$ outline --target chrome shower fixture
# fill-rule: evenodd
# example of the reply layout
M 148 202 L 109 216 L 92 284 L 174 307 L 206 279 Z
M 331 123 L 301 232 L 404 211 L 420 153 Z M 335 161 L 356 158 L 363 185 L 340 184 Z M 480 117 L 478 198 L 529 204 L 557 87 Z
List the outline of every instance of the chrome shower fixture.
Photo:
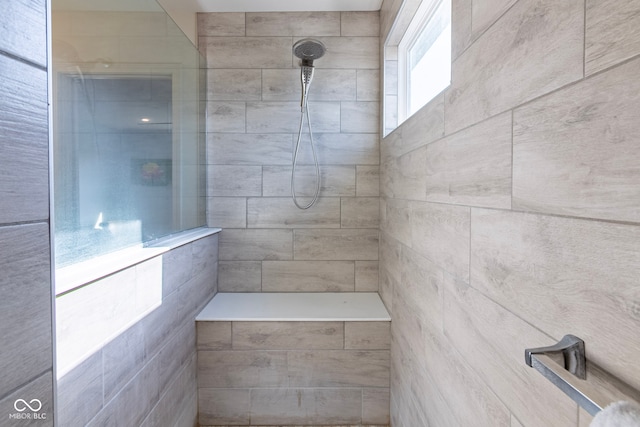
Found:
M 307 108 L 306 101 L 311 83 L 314 73 L 314 68 L 313 64 L 314 60 L 321 58 L 326 53 L 326 48 L 323 43 L 318 40 L 309 38 L 305 38 L 300 40 L 293 45 L 293 52 L 296 57 L 300 58 L 302 91 L 301 104 L 301 109 Z
M 298 41 L 294 44 L 292 49 L 295 56 L 300 58 L 302 94 L 301 101 L 301 114 L 300 123 L 297 141 L 295 147 L 293 159 L 291 181 L 291 188 L 292 198 L 296 206 L 301 209 L 307 209 L 314 205 L 319 197 L 320 185 L 320 175 L 318 162 L 313 137 L 308 106 L 308 96 L 311 83 L 314 73 L 314 68 L 313 64 L 314 60 L 321 58 L 326 52 L 326 48 L 322 42 L 314 39 L 306 38 Z M 311 202 L 306 205 L 302 205 L 298 202 L 295 188 L 296 186 L 296 170 L 297 160 L 301 142 L 305 115 L 306 115 L 310 139 L 310 143 L 314 160 L 315 170 L 315 193 Z

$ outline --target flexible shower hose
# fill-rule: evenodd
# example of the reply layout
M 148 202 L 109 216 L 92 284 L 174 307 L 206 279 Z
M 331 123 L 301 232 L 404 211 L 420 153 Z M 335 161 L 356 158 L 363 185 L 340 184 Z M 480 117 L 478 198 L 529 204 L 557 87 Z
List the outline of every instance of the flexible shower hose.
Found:
M 319 167 L 313 136 L 308 105 L 308 93 L 305 93 L 303 97 L 299 129 L 297 140 L 295 147 L 292 165 L 291 184 L 291 188 L 292 198 L 296 206 L 301 209 L 307 209 L 313 206 L 318 200 L 320 189 L 320 176 Z M 310 139 L 310 143 L 314 159 L 316 184 L 315 194 L 312 201 L 306 205 L 300 204 L 297 198 L 295 189 L 296 179 L 296 171 L 297 159 L 301 143 L 305 114 L 306 116 Z

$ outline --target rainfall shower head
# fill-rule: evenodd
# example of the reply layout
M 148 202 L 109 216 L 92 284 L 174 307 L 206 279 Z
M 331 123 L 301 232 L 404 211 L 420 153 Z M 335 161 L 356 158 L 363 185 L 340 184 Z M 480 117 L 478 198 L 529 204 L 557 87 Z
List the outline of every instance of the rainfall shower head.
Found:
M 293 51 L 294 55 L 302 60 L 301 63 L 302 66 L 313 66 L 313 61 L 322 57 L 326 53 L 326 48 L 323 43 L 317 40 L 309 38 L 305 38 L 300 40 L 293 45 Z

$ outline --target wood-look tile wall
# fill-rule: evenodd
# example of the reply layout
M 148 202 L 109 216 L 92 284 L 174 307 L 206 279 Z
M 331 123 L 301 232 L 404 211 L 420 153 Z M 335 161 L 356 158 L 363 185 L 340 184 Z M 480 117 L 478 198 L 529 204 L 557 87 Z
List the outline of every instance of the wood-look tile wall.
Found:
M 377 291 L 379 206 L 379 14 L 375 12 L 293 12 L 289 13 L 211 13 L 198 15 L 199 46 L 208 63 L 208 225 L 223 228 L 220 244 L 219 290 L 226 292 L 330 291 Z M 321 190 L 319 202 L 309 210 L 300 210 L 292 203 L 290 182 L 292 154 L 300 119 L 300 68 L 291 50 L 294 42 L 305 37 L 317 37 L 327 46 L 327 54 L 315 62 L 316 69 L 310 95 L 310 110 L 321 174 Z M 316 175 L 306 135 L 299 156 L 296 187 L 300 195 L 313 194 Z
M 46 37 L 47 10 L 45 0 L 18 0 L 0 3 L 0 13 L 3 22 L 0 26 L 0 272 L 0 392 L 0 425 L 30 424 L 34 421 L 10 417 L 24 415 L 15 409 L 14 404 L 19 398 L 29 402 L 36 398 L 43 404 L 38 414 L 42 419 L 36 422 L 42 426 L 52 426 L 54 418 L 52 320 L 52 292 L 49 226 L 49 186 Z
M 639 2 L 525 0 L 453 1 L 453 62 L 451 86 L 381 141 L 381 186 L 379 291 L 392 316 L 391 377 L 391 416 L 393 427 L 436 426 L 587 426 L 591 418 L 552 384 L 523 363 L 523 348 L 550 345 L 570 332 L 584 338 L 588 359 L 640 389 L 640 368 L 632 362 L 640 358 L 640 292 L 640 120 L 636 120 L 639 107 L 640 34 L 638 27 Z M 384 0 L 381 13 L 381 40 L 385 39 L 403 1 Z
M 376 425 L 385 426 L 389 424 L 390 342 L 390 322 L 240 322 L 204 321 L 197 323 L 199 422 L 201 426 L 242 425 L 246 426 L 275 425 Z
M 216 292 L 218 235 L 212 235 L 174 249 L 164 254 L 57 297 L 56 306 L 58 385 L 58 421 L 61 426 L 96 426 L 113 425 L 155 427 L 160 425 L 193 426 L 197 417 L 196 350 L 195 317 Z

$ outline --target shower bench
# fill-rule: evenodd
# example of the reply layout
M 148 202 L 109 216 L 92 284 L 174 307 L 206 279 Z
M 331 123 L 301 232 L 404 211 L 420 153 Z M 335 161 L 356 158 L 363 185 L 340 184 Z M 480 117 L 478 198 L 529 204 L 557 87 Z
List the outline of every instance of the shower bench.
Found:
M 253 425 L 375 425 L 384 426 L 389 425 L 390 317 L 377 293 L 218 293 L 197 317 L 199 422 L 201 426 Z

